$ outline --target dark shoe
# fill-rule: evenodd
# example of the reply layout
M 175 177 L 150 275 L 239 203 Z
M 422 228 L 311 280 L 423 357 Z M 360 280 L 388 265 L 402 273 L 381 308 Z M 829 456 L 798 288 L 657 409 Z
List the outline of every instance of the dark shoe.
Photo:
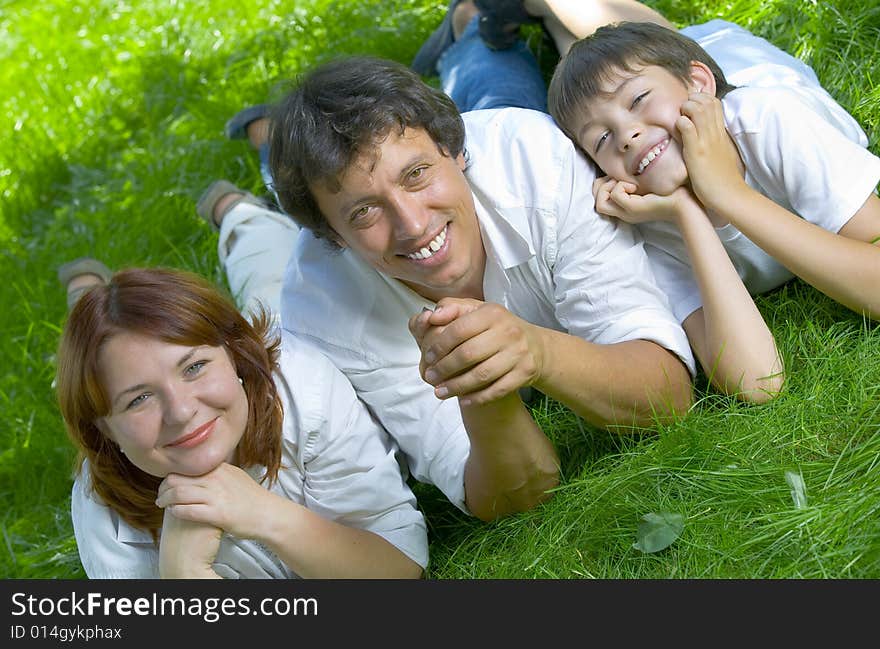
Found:
M 259 104 L 241 110 L 228 121 L 225 126 L 225 134 L 228 139 L 243 139 L 247 138 L 247 128 L 249 124 L 257 120 L 268 116 L 271 108 L 269 104 Z
M 268 208 L 266 203 L 249 192 L 243 190 L 226 180 L 216 180 L 203 193 L 197 202 L 196 211 L 199 216 L 211 225 L 214 230 L 219 230 L 219 226 L 214 216 L 215 206 L 221 198 L 231 193 L 237 194 L 241 197 L 230 203 L 224 212 L 220 215 L 220 221 L 237 203 L 244 202 Z
M 112 275 L 111 271 L 102 263 L 94 258 L 83 257 L 61 265 L 58 269 L 58 278 L 63 287 L 66 289 L 72 280 L 77 277 L 83 275 L 95 275 L 102 279 L 104 284 L 109 283 Z M 69 310 L 83 294 L 95 285 L 87 285 L 67 292 L 67 304 Z
M 442 22 L 428 38 L 416 54 L 410 66 L 418 74 L 424 76 L 432 76 L 437 74 L 437 62 L 444 51 L 454 42 L 452 21 L 455 8 L 463 0 L 451 0 L 446 14 Z
M 480 12 L 479 31 L 481 37 L 488 47 L 495 50 L 501 50 L 511 48 L 519 39 L 519 26 L 523 24 L 539 22 L 539 19 L 527 13 L 521 0 L 473 0 Z

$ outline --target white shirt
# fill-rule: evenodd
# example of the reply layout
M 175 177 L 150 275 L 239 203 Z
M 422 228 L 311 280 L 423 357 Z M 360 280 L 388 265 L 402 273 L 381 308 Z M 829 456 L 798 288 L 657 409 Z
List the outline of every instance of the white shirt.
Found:
M 749 186 L 793 213 L 831 232 L 838 232 L 858 211 L 880 182 L 880 159 L 866 149 L 867 139 L 858 124 L 838 106 L 836 111 L 828 111 L 824 91 L 816 94 L 807 84 L 794 87 L 742 87 L 730 92 L 722 101 L 727 128 L 737 146 L 746 170 L 745 180 Z M 668 295 L 676 316 L 682 321 L 703 304 L 685 246 L 677 227 L 670 223 L 652 222 L 640 226 L 658 282 Z M 765 292 L 791 279 L 793 274 L 751 241 L 731 223 L 716 230 L 746 288 L 753 294 Z
M 271 490 L 333 521 L 378 534 L 424 568 L 428 561 L 427 533 L 422 513 L 417 509 L 415 497 L 403 479 L 405 474 L 396 458 L 397 447 L 357 398 L 349 382 L 321 353 L 284 332 L 276 383 L 284 410 L 281 468 Z M 71 505 L 73 524 L 82 565 L 89 578 L 158 578 L 158 549 L 148 532 L 132 527 L 105 506 L 89 488 L 87 465 L 74 482 Z M 297 577 L 272 551 L 258 542 L 224 534 L 213 568 L 224 578 L 288 578 Z M 257 479 L 263 472 L 262 467 L 253 467 L 247 472 Z
M 641 243 L 628 226 L 595 214 L 591 187 L 595 171 L 545 114 L 519 108 L 465 112 L 467 169 L 465 173 L 472 190 L 487 257 L 483 287 L 486 301 L 498 303 L 529 322 L 605 344 L 641 339 L 654 341 L 678 355 L 693 374 L 694 362 L 686 336 L 671 313 L 665 296 L 657 287 Z M 418 373 L 420 351 L 407 328 L 408 319 L 431 303 L 398 281 L 379 274 L 349 250 L 333 252 L 304 229 L 290 258 L 282 296 L 282 326 L 318 345 L 349 378 L 358 393 L 405 452 L 412 473 L 418 480 L 434 484 L 464 512 L 464 468 L 470 445 L 456 400 L 439 401 Z

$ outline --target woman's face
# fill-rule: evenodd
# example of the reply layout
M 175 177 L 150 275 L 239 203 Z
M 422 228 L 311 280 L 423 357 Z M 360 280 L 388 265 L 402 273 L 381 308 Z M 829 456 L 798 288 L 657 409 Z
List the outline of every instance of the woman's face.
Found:
M 111 413 L 97 421 L 98 428 L 118 445 L 132 463 L 149 474 L 160 477 L 173 473 L 193 476 L 205 474 L 224 462 L 231 462 L 247 423 L 248 409 L 247 396 L 225 348 L 206 346 L 189 347 L 165 342 L 138 333 L 124 332 L 115 335 L 104 344 L 98 355 L 99 378 L 111 401 Z

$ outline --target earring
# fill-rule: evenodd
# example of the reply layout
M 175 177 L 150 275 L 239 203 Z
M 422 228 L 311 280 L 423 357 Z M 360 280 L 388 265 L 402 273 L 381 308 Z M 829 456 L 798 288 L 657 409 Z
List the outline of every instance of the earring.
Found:
M 243 385 L 243 379 L 240 377 L 238 377 L 238 380 L 241 385 Z

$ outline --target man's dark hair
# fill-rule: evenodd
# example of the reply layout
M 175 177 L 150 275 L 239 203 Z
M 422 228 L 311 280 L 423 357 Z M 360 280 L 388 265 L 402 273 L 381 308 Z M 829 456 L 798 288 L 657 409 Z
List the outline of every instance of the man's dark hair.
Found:
M 358 56 L 338 59 L 319 66 L 300 78 L 298 85 L 274 107 L 270 120 L 269 159 L 274 188 L 283 209 L 301 225 L 313 231 L 315 235 L 334 243 L 339 239 L 320 211 L 310 189 L 316 183 L 323 183 L 331 192 L 339 190 L 341 177 L 360 156 L 371 153 L 395 128 L 400 133 L 409 128 L 425 130 L 444 154 L 455 157 L 464 150 L 464 125 L 458 109 L 449 97 L 441 91 L 428 86 L 411 70 L 399 63 L 378 58 Z
M 563 131 L 574 140 L 572 128 L 578 115 L 586 101 L 605 94 L 603 87 L 622 70 L 632 73 L 645 66 L 660 66 L 687 84 L 689 80 L 691 61 L 700 61 L 708 66 L 716 79 L 716 97 L 721 98 L 736 87 L 728 83 L 716 61 L 696 42 L 674 30 L 649 22 L 622 22 L 601 27 L 591 35 L 575 43 L 555 69 L 548 89 L 548 103 L 549 111 Z

